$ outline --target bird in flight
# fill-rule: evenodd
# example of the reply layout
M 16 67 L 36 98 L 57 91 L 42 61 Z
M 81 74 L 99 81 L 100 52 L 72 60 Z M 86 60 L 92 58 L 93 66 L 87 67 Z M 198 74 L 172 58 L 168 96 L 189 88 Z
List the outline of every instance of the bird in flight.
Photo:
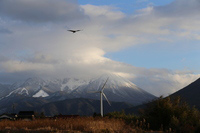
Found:
M 77 32 L 82 30 L 68 30 L 69 32 L 76 33 Z

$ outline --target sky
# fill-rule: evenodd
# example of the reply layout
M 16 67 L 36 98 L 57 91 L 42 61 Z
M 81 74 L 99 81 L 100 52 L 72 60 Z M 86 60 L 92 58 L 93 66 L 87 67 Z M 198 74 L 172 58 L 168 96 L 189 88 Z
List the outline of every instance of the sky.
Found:
M 110 73 L 117 74 L 128 79 L 141 88 L 157 96 L 163 95 L 166 96 L 186 86 L 200 77 L 200 64 L 199 59 L 200 41 L 200 18 L 199 14 L 200 10 L 200 0 L 136 0 L 132 1 L 128 0 L 53 0 L 0 0 L 0 83 L 12 83 L 24 80 L 31 77 L 40 77 L 45 79 L 52 78 L 59 78 L 72 77 L 85 78 L 97 76 L 106 73 Z M 74 34 L 66 31 L 70 29 L 80 29 L 81 31 Z

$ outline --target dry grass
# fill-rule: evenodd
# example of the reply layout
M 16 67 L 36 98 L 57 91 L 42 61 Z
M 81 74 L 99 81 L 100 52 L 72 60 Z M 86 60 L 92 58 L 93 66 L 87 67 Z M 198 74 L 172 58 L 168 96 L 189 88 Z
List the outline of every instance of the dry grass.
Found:
M 55 120 L 51 119 L 40 119 L 32 121 L 25 121 L 21 120 L 17 121 L 0 121 L 0 131 L 3 132 L 51 132 L 85 132 L 98 133 L 102 132 L 107 133 L 111 132 L 118 133 L 141 132 L 141 130 L 137 129 L 133 129 L 129 126 L 125 124 L 126 123 L 122 120 L 116 119 L 103 118 L 83 117 L 79 117 L 77 118 L 59 119 Z

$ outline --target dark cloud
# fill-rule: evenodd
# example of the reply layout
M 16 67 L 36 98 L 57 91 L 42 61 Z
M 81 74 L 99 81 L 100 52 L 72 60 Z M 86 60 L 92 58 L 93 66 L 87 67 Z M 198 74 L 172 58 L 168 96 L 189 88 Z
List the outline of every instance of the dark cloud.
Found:
M 3 28 L 1 29 L 0 30 L 0 34 L 12 34 L 13 32 L 8 29 Z
M 157 15 L 158 14 L 162 16 L 165 15 L 163 16 L 170 17 L 186 17 L 190 16 L 199 15 L 200 9 L 200 1 L 198 0 L 175 0 L 175 1 L 169 4 L 170 5 L 155 7 L 155 11 Z
M 0 63 L 3 62 L 10 60 L 6 57 L 2 55 L 0 55 Z
M 31 77 L 37 77 L 37 75 L 32 72 L 28 71 L 24 72 L 15 72 L 11 73 L 5 72 L 0 72 L 0 83 L 5 84 L 12 84 L 16 82 L 22 82 L 27 79 Z
M 0 14 L 5 16 L 9 18 L 25 21 L 32 22 L 48 22 L 71 21 L 83 18 L 83 13 L 81 12 L 76 0 L 58 0 L 60 1 L 52 0 L 5 0 L 1 0 L 0 3 Z

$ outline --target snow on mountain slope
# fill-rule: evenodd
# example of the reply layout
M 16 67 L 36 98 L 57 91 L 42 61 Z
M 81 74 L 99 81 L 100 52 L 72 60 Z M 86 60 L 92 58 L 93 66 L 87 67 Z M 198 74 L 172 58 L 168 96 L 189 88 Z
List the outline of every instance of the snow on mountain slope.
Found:
M 87 80 L 80 79 L 70 78 L 66 78 L 66 80 L 65 78 L 61 87 L 61 91 L 66 91 L 64 90 L 72 91 L 76 89 L 76 88 L 80 86 L 89 84 L 89 81 Z
M 14 87 L 11 92 L 4 96 L 4 97 L 8 97 L 12 95 L 17 94 L 26 96 L 31 97 L 45 97 L 45 99 L 50 99 L 54 101 L 67 99 L 78 98 L 90 98 L 99 100 L 100 96 L 99 94 L 92 94 L 87 92 L 100 90 L 107 79 L 109 77 L 108 81 L 105 86 L 104 92 L 110 101 L 123 102 L 127 102 L 136 105 L 146 102 L 155 98 L 156 97 L 138 87 L 134 84 L 128 80 L 121 77 L 117 75 L 111 74 L 107 74 L 99 77 L 88 79 L 76 79 L 74 78 L 56 79 L 48 81 L 44 81 L 43 79 L 37 78 L 31 78 L 27 80 L 23 83 L 14 85 L 12 86 Z
M 23 86 L 42 86 L 46 84 L 46 83 L 43 79 L 36 77 L 32 78 L 30 78 L 25 81 L 22 85 Z
M 41 87 L 42 85 L 43 87 L 46 83 L 43 79 L 39 78 L 35 78 L 37 77 L 33 78 L 30 78 L 28 79 L 24 82 L 20 82 L 12 84 L 9 88 L 9 92 L 7 94 L 3 94 L 5 95 L 0 99 L 7 97 L 18 94 L 21 95 L 27 96 L 31 96 L 37 92 Z
M 104 75 L 103 75 L 95 79 L 94 78 L 94 83 L 96 80 L 100 86 L 101 87 L 104 82 L 108 79 L 108 82 L 106 83 L 106 87 L 109 88 L 117 89 L 121 87 L 127 87 L 134 88 L 134 89 L 139 91 L 140 89 L 134 84 L 128 80 L 124 78 L 121 77 L 121 76 L 114 74 L 106 74 Z
M 120 91 L 121 91 L 121 93 L 125 90 L 122 88 L 129 88 L 131 90 L 140 92 L 144 92 L 145 91 L 141 89 L 134 84 L 128 80 L 121 77 L 117 75 L 111 74 L 105 74 L 107 75 L 103 75 L 90 80 L 89 84 L 87 85 L 80 86 L 74 90 L 74 92 L 77 91 L 75 92 L 84 93 L 88 93 L 90 91 L 100 91 L 107 79 L 108 79 L 108 80 L 105 86 L 105 91 L 109 91 L 108 90 L 115 94 L 116 93 Z
M 20 95 L 24 94 L 29 95 L 29 93 L 27 89 L 26 88 L 22 88 L 18 94 L 22 94 Z
M 60 91 L 64 91 L 69 93 L 78 87 L 83 85 L 88 84 L 88 80 L 83 79 L 69 78 L 66 78 L 62 79 L 56 79 L 50 80 L 45 83 L 47 84 L 42 87 L 45 87 L 47 91 L 45 92 L 49 91 L 47 92 L 50 93 L 48 92 L 53 93 Z
M 30 78 L 25 81 L 26 82 L 15 83 L 10 87 L 12 91 L 7 95 L 5 96 L 7 97 L 11 95 L 12 94 L 17 94 L 22 95 L 31 96 L 37 92 L 41 87 L 42 86 L 46 84 L 47 83 L 43 80 L 39 78 Z
M 13 90 L 10 90 L 10 87 L 12 85 L 8 85 L 0 84 L 0 98 L 5 96 L 5 95 L 9 94 L 9 92 Z
M 45 92 L 46 91 L 41 90 L 40 91 L 33 95 L 32 97 L 46 97 L 50 95 Z
M 17 90 L 15 90 L 11 92 L 7 95 L 4 97 L 10 97 L 8 96 L 12 95 L 12 93 L 13 93 Z
M 131 103 L 135 105 L 138 105 L 151 100 L 155 98 L 153 95 L 145 91 L 138 87 L 134 84 L 128 80 L 121 77 L 117 75 L 111 74 L 107 74 L 90 80 L 89 84 L 87 85 L 80 86 L 71 93 L 74 97 L 78 98 L 80 97 L 87 98 L 98 99 L 99 101 L 100 95 L 101 94 L 94 93 L 96 94 L 92 94 L 88 92 L 96 91 L 100 91 L 102 88 L 108 77 L 108 80 L 105 86 L 104 92 L 110 101 L 122 102 L 126 102 Z
M 16 94 L 24 95 L 28 95 L 28 91 L 24 88 L 18 88 L 18 89 L 11 91 L 8 95 L 4 95 L 6 96 L 0 98 L 1 101 L 3 99 L 9 97 Z

